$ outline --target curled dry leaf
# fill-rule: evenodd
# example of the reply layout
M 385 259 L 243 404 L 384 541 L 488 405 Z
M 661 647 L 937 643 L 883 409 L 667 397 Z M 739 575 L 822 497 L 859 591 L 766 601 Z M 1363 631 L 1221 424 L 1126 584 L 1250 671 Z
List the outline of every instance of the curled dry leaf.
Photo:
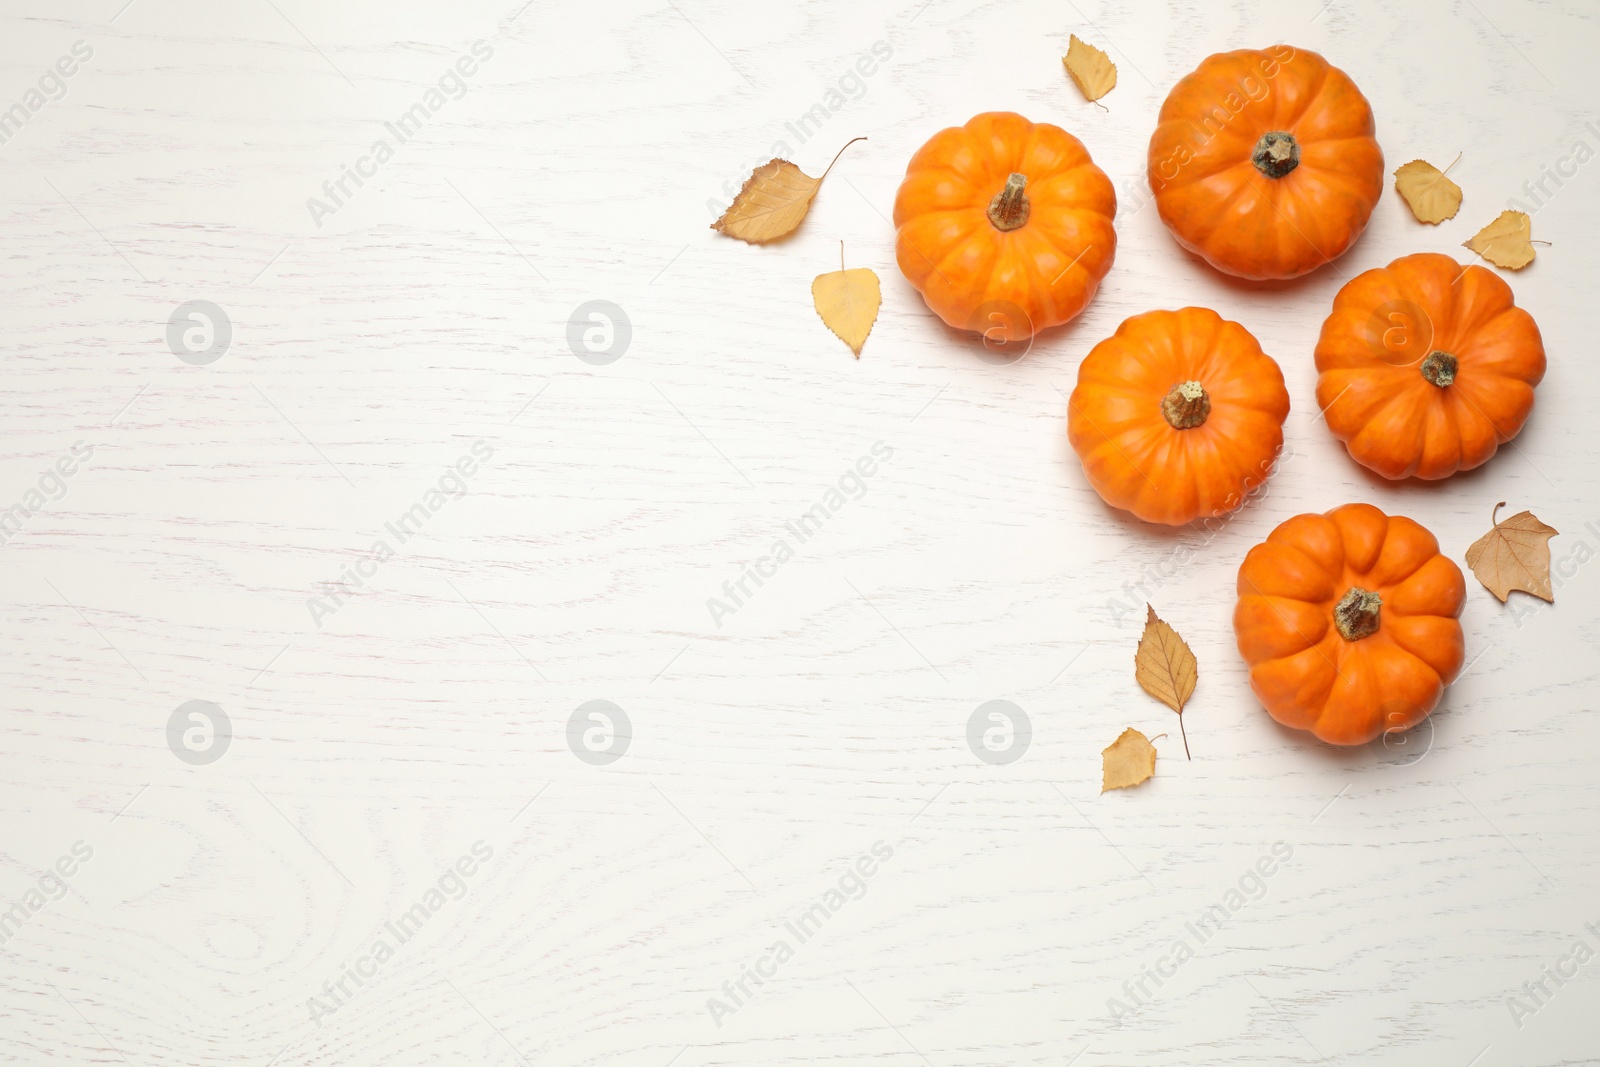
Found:
M 1493 528 L 1469 547 L 1465 556 L 1466 562 L 1486 588 L 1503 603 L 1512 590 L 1522 590 L 1553 604 L 1553 591 L 1551 586 L 1549 540 L 1559 532 L 1537 519 L 1531 511 L 1523 511 L 1502 522 L 1495 521 L 1499 508 L 1505 506 L 1503 501 L 1496 505 L 1492 518 Z
M 850 347 L 858 360 L 863 345 L 874 323 L 881 304 L 881 290 L 878 276 L 868 268 L 844 269 L 843 250 L 841 241 L 841 271 L 821 274 L 812 282 L 812 292 L 815 309 L 825 324 Z
M 1160 619 L 1147 603 L 1147 623 L 1136 652 L 1136 681 L 1145 691 L 1178 713 L 1186 754 L 1190 758 L 1182 715 L 1183 710 L 1197 683 L 1197 661 L 1192 651 L 1172 627 Z
M 1157 752 L 1147 737 L 1136 729 L 1129 727 L 1109 746 L 1102 751 L 1103 771 L 1102 792 L 1139 785 L 1153 776 Z
M 867 138 L 861 137 L 846 143 L 820 177 L 812 178 L 805 174 L 794 163 L 780 159 L 774 159 L 756 168 L 727 209 L 710 227 L 716 231 L 756 244 L 769 242 L 791 234 L 805 218 L 823 180 L 848 145 Z
M 1117 70 L 1105 52 L 1081 40 L 1075 35 L 1070 35 L 1069 50 L 1063 61 L 1065 68 L 1087 100 L 1096 102 L 1116 86 Z
M 1507 209 L 1463 245 L 1496 266 L 1512 270 L 1520 270 L 1533 261 L 1536 253 L 1531 243 L 1531 219 L 1526 213 Z
M 1454 217 L 1462 201 L 1462 189 L 1442 171 L 1423 160 L 1418 159 L 1404 164 L 1395 171 L 1395 188 L 1406 201 L 1417 221 L 1436 224 Z

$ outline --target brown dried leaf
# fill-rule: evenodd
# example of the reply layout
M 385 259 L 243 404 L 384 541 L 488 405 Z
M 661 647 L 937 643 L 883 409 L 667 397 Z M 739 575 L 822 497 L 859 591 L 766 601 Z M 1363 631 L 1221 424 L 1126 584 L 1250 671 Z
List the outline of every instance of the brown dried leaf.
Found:
M 813 281 L 812 292 L 815 309 L 826 325 L 852 349 L 858 359 L 863 345 L 875 322 L 881 303 L 881 290 L 878 276 L 870 268 L 853 268 L 819 275 Z
M 792 233 L 805 218 L 823 180 L 832 167 L 833 163 L 818 178 L 812 178 L 802 172 L 798 166 L 786 160 L 774 159 L 754 170 L 726 211 L 710 227 L 716 231 L 755 244 L 770 242 Z M 855 138 L 844 147 L 864 138 Z M 835 163 L 844 148 L 833 158 Z
M 1139 785 L 1153 776 L 1157 752 L 1146 736 L 1139 731 L 1130 727 L 1125 729 L 1117 740 L 1102 751 L 1103 769 L 1102 793 L 1112 789 L 1126 788 Z
M 1070 35 L 1069 50 L 1063 61 L 1065 68 L 1087 100 L 1093 102 L 1097 101 L 1116 86 L 1117 70 L 1105 52 L 1084 42 L 1075 35 Z
M 1405 200 L 1418 221 L 1435 225 L 1456 215 L 1462 200 L 1462 189 L 1442 171 L 1423 160 L 1418 159 L 1404 164 L 1395 171 L 1395 188 Z
M 1502 602 L 1506 601 L 1511 591 L 1522 590 L 1553 604 L 1553 590 L 1551 585 L 1549 539 L 1559 532 L 1540 521 L 1529 511 L 1523 511 L 1502 522 L 1494 521 L 1499 509 L 1506 502 L 1499 502 L 1492 517 L 1493 529 L 1473 543 L 1466 552 L 1466 562 L 1486 588 Z
M 1531 218 L 1521 211 L 1508 210 L 1503 212 L 1494 220 L 1463 245 L 1496 266 L 1512 270 L 1521 270 L 1534 260 L 1536 254 L 1531 242 Z
M 1147 603 L 1147 623 L 1137 648 L 1135 660 L 1137 683 L 1148 693 L 1178 713 L 1188 756 L 1188 746 L 1182 720 L 1182 712 L 1197 683 L 1197 661 L 1192 651 L 1174 629 L 1158 617 Z

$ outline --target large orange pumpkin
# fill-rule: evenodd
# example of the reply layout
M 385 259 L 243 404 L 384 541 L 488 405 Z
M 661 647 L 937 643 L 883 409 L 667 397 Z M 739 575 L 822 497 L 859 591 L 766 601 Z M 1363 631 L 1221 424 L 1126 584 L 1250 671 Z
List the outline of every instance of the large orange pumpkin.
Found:
M 1027 340 L 1037 331 L 1069 321 L 1085 308 L 1113 261 L 1116 245 L 1112 221 L 1117 206 L 1114 187 L 1075 137 L 1054 125 L 1032 122 L 1013 112 L 980 113 L 965 125 L 939 131 L 913 155 L 895 201 L 896 255 L 900 269 L 933 311 L 954 328 L 973 331 L 998 344 Z
M 1281 447 L 1290 402 L 1279 368 L 1244 327 L 1202 307 L 1173 311 L 1153 311 L 1131 317 L 1111 337 L 1098 343 L 1082 361 L 1069 403 L 1068 436 L 1093 487 L 1106 502 L 1150 522 L 1174 525 L 1235 510 L 1265 480 Z
M 1316 347 L 1317 397 L 1332 431 L 1358 462 L 1388 478 L 1439 479 L 1482 464 L 1520 431 L 1531 411 L 1535 387 L 1545 374 L 1546 358 L 1539 330 L 1529 313 L 1515 306 L 1510 287 L 1493 272 L 1437 253 L 1419 253 L 1362 273 L 1339 290 Z
M 1457 620 L 1466 598 L 1462 571 L 1440 552 L 1435 537 L 1411 518 L 1388 516 L 1369 504 L 1349 504 L 1322 515 L 1304 514 L 1288 519 L 1249 552 L 1239 570 L 1234 624 L 1238 647 L 1248 665 L 1251 689 L 1276 721 L 1336 745 L 1360 745 L 1391 731 L 1406 730 L 1428 716 L 1461 668 L 1464 656 L 1463 632 Z
M 1281 45 L 1264 50 L 1242 50 L 1210 56 L 1175 86 L 1163 104 L 1148 151 L 1148 177 L 1162 219 L 1179 243 L 1225 273 L 1254 280 L 1285 279 L 1304 274 L 1343 254 L 1364 229 L 1383 189 L 1383 155 L 1375 139 L 1372 108 L 1348 76 L 1316 53 Z

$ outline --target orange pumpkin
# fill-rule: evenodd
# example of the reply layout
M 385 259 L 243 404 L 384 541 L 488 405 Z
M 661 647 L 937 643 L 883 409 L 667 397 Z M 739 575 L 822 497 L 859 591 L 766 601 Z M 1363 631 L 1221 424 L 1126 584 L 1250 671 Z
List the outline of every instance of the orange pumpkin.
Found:
M 1493 272 L 1477 265 L 1464 267 L 1447 255 L 1420 252 L 1360 274 L 1339 290 L 1316 347 L 1317 397 L 1332 431 L 1358 462 L 1388 478 L 1439 479 L 1482 464 L 1520 431 L 1531 411 L 1535 387 L 1545 374 L 1546 358 L 1539 330 L 1529 313 L 1515 306 L 1510 287 Z
M 1383 155 L 1375 139 L 1372 108 L 1347 75 L 1313 52 L 1280 45 L 1262 51 L 1244 50 L 1214 55 L 1176 84 L 1162 106 L 1148 152 L 1148 177 L 1161 218 L 1181 245 L 1225 273 L 1253 280 L 1284 279 L 1302 275 L 1342 255 L 1363 231 L 1383 189 Z
M 1202 307 L 1173 311 L 1152 311 L 1126 319 L 1113 336 L 1097 344 L 1082 361 L 1068 408 L 1069 438 L 1093 487 L 1106 502 L 1150 522 L 1175 525 L 1232 511 L 1267 477 L 1283 441 L 1282 427 L 1291 406 L 1280 369 L 1244 327 Z
M 997 112 L 977 115 L 964 126 L 942 129 L 913 155 L 895 201 L 896 255 L 900 269 L 933 311 L 950 326 L 983 334 L 986 341 L 1001 344 L 1030 339 L 1036 332 L 1068 321 L 1084 310 L 1113 261 L 1116 245 L 1112 221 L 1117 206 L 1114 187 L 1076 138 L 1054 125 L 1031 122 L 1017 113 Z
M 1234 624 L 1238 647 L 1248 666 L 1251 688 L 1275 721 L 1337 745 L 1360 745 L 1391 731 L 1406 730 L 1426 718 L 1463 665 L 1463 632 L 1457 620 L 1466 598 L 1462 571 L 1440 551 L 1435 536 L 1410 518 L 1388 516 L 1369 504 L 1349 504 L 1322 515 L 1304 514 L 1288 519 L 1249 552 L 1239 570 Z

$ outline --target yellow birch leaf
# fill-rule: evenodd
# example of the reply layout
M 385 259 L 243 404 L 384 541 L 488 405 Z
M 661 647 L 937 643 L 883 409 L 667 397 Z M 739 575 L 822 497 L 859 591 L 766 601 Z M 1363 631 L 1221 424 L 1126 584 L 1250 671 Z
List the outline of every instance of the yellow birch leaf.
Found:
M 1533 261 L 1536 253 L 1531 243 L 1531 219 L 1526 213 L 1507 209 L 1463 245 L 1496 266 L 1512 270 L 1520 270 Z
M 1394 172 L 1396 189 L 1405 200 L 1417 221 L 1436 224 L 1454 217 L 1462 201 L 1462 189 L 1444 173 L 1426 161 L 1418 159 L 1404 164 Z
M 1158 617 L 1147 603 L 1147 623 L 1136 651 L 1135 661 L 1137 682 L 1145 691 L 1178 713 L 1187 757 L 1188 749 L 1182 714 L 1185 705 L 1197 685 L 1197 661 L 1192 651 L 1172 627 Z
M 1126 788 L 1139 785 L 1153 776 L 1157 753 L 1146 736 L 1136 729 L 1129 727 L 1109 746 L 1102 751 L 1103 769 L 1102 793 L 1112 789 Z
M 850 347 L 858 360 L 863 345 L 875 322 L 881 303 L 881 290 L 878 276 L 869 268 L 843 269 L 841 250 L 841 271 L 819 274 L 812 283 L 813 305 L 826 326 Z
M 1087 100 L 1093 102 L 1097 101 L 1115 87 L 1117 78 L 1117 69 L 1104 51 L 1079 39 L 1076 35 L 1070 35 L 1069 50 L 1063 61 L 1066 70 Z
M 811 178 L 792 162 L 775 158 L 755 169 L 725 212 L 709 227 L 719 232 L 755 244 L 766 243 L 786 236 L 794 231 L 805 218 L 823 180 L 832 167 L 833 163 L 818 178 Z M 845 148 L 859 140 L 867 138 L 856 138 L 846 144 Z M 843 150 L 834 157 L 836 163 Z
M 1492 515 L 1493 529 L 1468 547 L 1465 558 L 1473 572 L 1490 592 L 1503 603 L 1512 590 L 1522 590 L 1553 604 L 1553 590 L 1551 585 L 1549 540 L 1559 532 L 1540 521 L 1529 511 L 1523 511 L 1502 522 L 1495 521 L 1499 510 L 1506 502 L 1499 502 Z

